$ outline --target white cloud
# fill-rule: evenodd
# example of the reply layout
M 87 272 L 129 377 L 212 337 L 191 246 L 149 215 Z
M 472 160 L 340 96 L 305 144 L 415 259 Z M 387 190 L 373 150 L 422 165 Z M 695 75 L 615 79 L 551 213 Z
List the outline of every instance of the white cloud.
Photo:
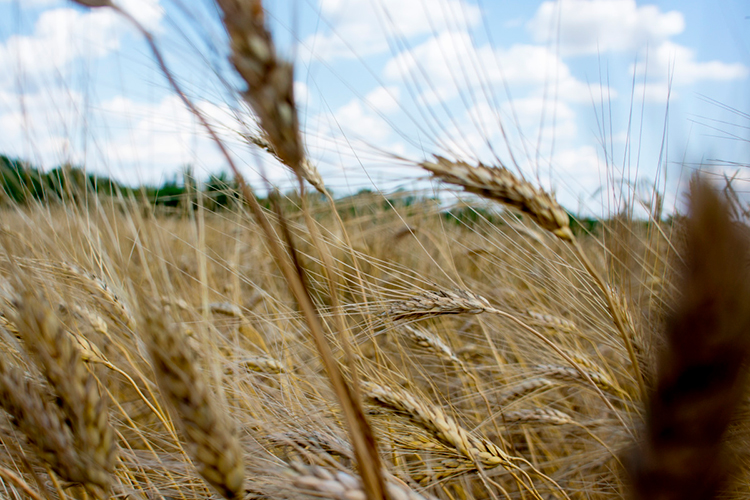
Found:
M 26 9 L 42 7 L 47 7 L 51 5 L 62 3 L 63 0 L 0 0 L 0 4 L 13 2 L 17 4 Z
M 595 183 L 594 188 L 599 188 L 598 183 L 603 179 L 602 175 L 604 171 L 604 165 L 599 156 L 596 148 L 592 146 L 582 146 L 577 148 L 562 150 L 555 154 L 553 161 L 553 165 L 557 168 L 556 172 L 558 177 L 576 179 L 577 182 L 582 182 L 587 184 L 591 187 L 591 183 Z
M 637 74 L 647 74 L 666 81 L 673 69 L 672 81 L 676 85 L 689 85 L 701 81 L 726 81 L 746 78 L 749 72 L 748 67 L 740 63 L 725 63 L 717 60 L 701 62 L 697 61 L 693 50 L 673 42 L 665 41 L 657 47 L 655 51 L 649 53 L 648 66 L 645 62 L 637 63 L 636 68 Z
M 363 141 L 368 143 L 375 144 L 380 143 L 389 137 L 392 131 L 391 127 L 371 109 L 356 98 L 341 107 L 334 112 L 335 121 L 345 135 L 353 140 L 358 138 Z
M 353 146 L 361 151 L 383 148 L 390 151 L 393 144 L 392 137 L 394 130 L 392 125 L 386 120 L 386 116 L 400 109 L 398 101 L 400 93 L 397 87 L 380 87 L 373 89 L 362 98 L 354 98 L 331 113 L 325 112 L 308 118 L 308 130 L 305 131 L 307 147 L 313 157 L 324 155 L 329 151 L 343 148 L 348 150 Z
M 296 103 L 298 107 L 303 108 L 309 104 L 310 100 L 310 93 L 309 86 L 305 82 L 299 81 L 294 81 L 294 96 Z
M 509 118 L 513 116 L 517 117 L 517 123 L 523 131 L 539 127 L 542 122 L 542 118 L 544 118 L 544 122 L 551 125 L 553 118 L 557 123 L 558 128 L 561 124 L 565 124 L 565 128 L 575 128 L 575 122 L 576 114 L 569 105 L 564 102 L 554 102 L 538 97 L 527 97 L 504 102 L 502 106 L 503 115 Z M 570 130 L 564 132 L 568 134 Z
M 0 90 L 0 152 L 25 158 L 44 168 L 50 168 L 65 162 L 86 165 L 90 170 L 108 174 L 119 180 L 131 183 L 158 183 L 177 172 L 187 163 L 195 164 L 199 174 L 225 167 L 226 163 L 203 129 L 176 96 L 168 96 L 154 103 L 136 101 L 120 96 L 86 108 L 84 96 L 75 92 L 47 89 L 32 94 L 18 95 Z M 250 148 L 237 142 L 237 137 L 230 130 L 237 129 L 230 110 L 204 101 L 195 103 L 213 124 L 229 148 L 235 147 L 238 156 L 248 156 Z M 85 130 L 89 135 L 82 140 L 81 133 Z M 82 128 L 84 123 L 89 124 L 87 129 Z
M 748 67 L 740 63 L 726 63 L 718 60 L 698 61 L 692 49 L 673 42 L 669 39 L 685 30 L 684 16 L 678 11 L 662 12 L 657 6 L 651 5 L 638 6 L 634 0 L 568 0 L 561 2 L 545 2 L 540 6 L 532 20 L 526 26 L 536 42 L 557 42 L 556 28 L 558 20 L 560 25 L 560 50 L 563 55 L 589 54 L 628 51 L 642 55 L 639 62 L 635 67 L 637 74 L 647 74 L 656 81 L 638 85 L 635 92 L 650 102 L 666 102 L 668 86 L 667 81 L 671 77 L 674 86 L 688 85 L 701 81 L 725 81 L 745 78 L 748 74 Z
M 383 53 L 389 49 L 388 39 L 402 38 L 409 39 L 416 36 L 448 29 L 465 28 L 477 25 L 481 19 L 481 12 L 478 7 L 463 0 L 430 0 L 428 9 L 426 2 L 403 0 L 320 0 L 320 16 L 332 25 L 331 30 L 308 37 L 303 44 L 304 49 L 313 51 L 316 57 L 323 60 L 360 57 Z
M 159 29 L 159 25 L 165 13 L 164 9 L 160 4 L 160 0 L 115 0 L 116 3 L 141 23 L 146 28 L 153 31 Z
M 77 58 L 86 57 L 97 58 L 119 47 L 119 40 L 111 35 L 115 25 L 115 14 L 104 10 L 96 10 L 89 12 L 83 12 L 70 8 L 62 8 L 43 12 L 36 22 L 33 36 L 11 36 L 4 44 L 0 45 L 0 67 L 18 69 L 27 74 L 35 74 L 61 68 Z
M 400 109 L 398 100 L 400 95 L 400 89 L 395 86 L 383 87 L 381 86 L 370 92 L 365 96 L 365 100 L 371 108 L 380 112 L 380 113 L 387 114 Z
M 560 32 L 560 49 L 563 54 L 593 54 L 614 51 L 637 51 L 649 45 L 656 45 L 685 30 L 684 16 L 678 11 L 662 12 L 657 6 L 651 5 L 638 6 L 635 0 L 566 0 L 561 2 L 546 1 L 540 6 L 535 15 L 527 24 L 527 28 L 536 42 L 556 41 L 558 21 Z
M 571 102 L 590 102 L 591 96 L 590 86 L 574 78 L 568 66 L 554 53 L 544 46 L 516 44 L 507 49 L 494 49 L 490 46 L 475 47 L 468 33 L 462 32 L 443 32 L 412 49 L 398 54 L 387 63 L 384 70 L 385 77 L 393 81 L 411 81 L 415 76 L 428 75 L 429 82 L 420 81 L 422 90 L 421 99 L 424 104 L 431 105 L 454 98 L 459 92 L 472 87 L 479 88 L 483 83 L 495 86 L 506 83 L 513 88 L 538 94 L 542 93 L 546 84 L 551 95 L 555 95 L 559 100 Z M 594 85 L 594 93 L 598 96 L 599 86 Z M 616 94 L 612 89 L 608 94 L 615 99 Z
M 327 181 L 336 192 L 354 190 L 363 187 L 372 187 L 371 179 L 398 184 L 404 178 L 415 174 L 405 172 L 403 168 L 394 171 L 394 161 L 390 155 L 408 155 L 401 136 L 396 133 L 392 124 L 387 121 L 387 115 L 398 111 L 400 107 L 397 101 L 399 94 L 398 89 L 389 87 L 377 87 L 361 98 L 354 98 L 343 105 L 331 111 L 326 110 L 308 118 L 303 134 L 309 155 Z
M 515 158 L 528 172 L 534 171 L 537 165 L 548 165 L 550 155 L 562 148 L 568 148 L 577 143 L 578 136 L 577 115 L 572 107 L 562 102 L 551 102 L 539 97 L 527 97 L 504 102 L 498 108 L 486 102 L 474 105 L 444 128 L 434 143 L 441 150 L 433 150 L 428 144 L 427 151 L 439 153 L 445 151 L 453 155 L 488 164 L 497 164 L 498 159 L 510 165 L 512 161 L 508 151 L 508 142 Z M 501 131 L 501 121 L 505 132 Z
M 129 29 L 127 21 L 110 9 L 94 9 L 84 10 L 72 8 L 57 8 L 41 12 L 37 20 L 32 35 L 13 35 L 0 44 L 0 67 L 8 69 L 0 77 L 0 87 L 6 87 L 17 73 L 34 78 L 46 75 L 64 74 L 66 68 L 74 61 L 81 59 L 88 60 L 101 58 L 118 49 L 123 36 Z M 149 29 L 157 29 L 164 12 L 157 0 L 125 0 L 120 3 Z
M 52 89 L 22 96 L 0 89 L 0 151 L 42 163 L 46 168 L 75 157 L 70 138 L 70 130 L 75 122 L 75 110 L 80 109 L 83 104 L 83 97 L 80 93 L 58 89 Z
M 580 146 L 560 150 L 555 153 L 550 162 L 554 176 L 551 183 L 555 187 L 558 201 L 566 207 L 580 214 L 591 214 L 607 206 L 602 202 L 608 195 L 606 189 L 599 192 L 597 199 L 591 198 L 606 183 L 606 166 L 600 157 L 598 150 L 592 146 Z
M 679 97 L 679 93 L 673 88 L 670 89 L 668 81 L 663 81 L 640 83 L 636 83 L 633 90 L 633 95 L 636 100 L 642 100 L 649 103 L 660 104 L 664 104 Z
M 111 169 L 113 174 L 132 182 L 136 176 L 139 181 L 156 182 L 163 180 L 163 176 L 176 172 L 186 164 L 197 165 L 199 174 L 204 173 L 203 168 L 213 171 L 227 164 L 206 132 L 177 96 L 170 95 L 155 103 L 146 103 L 118 97 L 101 104 L 98 115 L 108 131 L 108 137 L 102 139 L 98 161 L 100 165 Z M 237 144 L 237 137 L 232 131 L 239 128 L 230 109 L 204 101 L 195 101 L 196 105 L 228 147 Z M 240 145 L 238 154 L 248 154 L 250 147 Z

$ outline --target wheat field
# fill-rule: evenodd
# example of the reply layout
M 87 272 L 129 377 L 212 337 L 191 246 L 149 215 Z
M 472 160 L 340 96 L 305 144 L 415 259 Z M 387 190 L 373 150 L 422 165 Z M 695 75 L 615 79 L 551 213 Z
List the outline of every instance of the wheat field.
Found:
M 744 227 L 730 220 L 732 205 L 695 180 L 689 217 L 637 219 L 618 214 L 587 226 L 562 208 L 551 193 L 507 168 L 433 155 L 411 165 L 447 188 L 466 194 L 457 210 L 448 211 L 439 198 L 403 193 L 367 193 L 335 199 L 306 153 L 295 105 L 291 64 L 277 55 L 260 0 L 217 0 L 231 43 L 232 58 L 260 133 L 248 141 L 286 166 L 300 180 L 296 191 L 260 200 L 226 155 L 234 177 L 227 206 L 209 206 L 198 192 L 183 200 L 180 210 L 166 211 L 130 195 L 102 195 L 71 183 L 62 199 L 0 207 L 0 443 L 0 494 L 3 498 L 242 499 L 320 498 L 343 499 L 563 499 L 748 497 L 750 424 L 742 392 L 750 298 L 745 277 Z M 172 88 L 220 145 L 222 140 L 172 78 Z M 77 0 L 91 9 L 119 9 L 107 0 Z

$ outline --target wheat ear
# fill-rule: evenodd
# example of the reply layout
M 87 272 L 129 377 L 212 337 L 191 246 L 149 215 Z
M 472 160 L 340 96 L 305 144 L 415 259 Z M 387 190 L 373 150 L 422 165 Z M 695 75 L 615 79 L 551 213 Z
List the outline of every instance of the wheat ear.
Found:
M 541 325 L 566 332 L 576 332 L 577 328 L 576 324 L 566 319 L 548 314 L 542 314 L 528 309 L 527 313 L 529 317 Z
M 480 163 L 474 166 L 462 161 L 452 161 L 440 156 L 435 156 L 435 162 L 423 162 L 419 165 L 441 180 L 461 187 L 466 191 L 497 201 L 527 214 L 537 223 L 563 240 L 572 241 L 574 237 L 569 225 L 569 216 L 551 195 L 515 175 L 504 167 L 490 167 Z
M 299 130 L 299 123 L 295 105 L 294 92 L 294 77 L 292 64 L 277 57 L 275 46 L 271 34 L 266 28 L 264 11 L 261 0 L 216 0 L 224 15 L 223 20 L 230 37 L 232 52 L 231 60 L 240 75 L 248 86 L 244 96 L 256 114 L 266 137 L 258 140 L 265 142 L 269 151 L 302 178 L 306 179 L 317 188 L 322 187 L 322 180 L 319 175 L 311 175 L 310 164 L 305 162 L 305 154 Z
M 408 325 L 403 326 L 408 332 L 412 340 L 418 345 L 434 353 L 439 357 L 446 359 L 461 366 L 462 362 L 456 355 L 448 344 L 440 337 L 426 330 L 419 328 L 414 328 Z
M 432 433 L 443 442 L 454 447 L 461 453 L 470 459 L 479 461 L 485 466 L 491 468 L 500 465 L 511 466 L 512 458 L 501 449 L 486 439 L 475 437 L 460 426 L 440 408 L 421 401 L 406 391 L 390 388 L 370 382 L 364 382 L 363 388 L 367 396 L 383 405 L 406 413 L 414 421 Z
M 667 324 L 664 348 L 659 359 L 656 386 L 648 402 L 646 425 L 630 472 L 637 500 L 703 499 L 720 498 L 734 489 L 725 484 L 733 457 L 727 456 L 725 436 L 735 413 L 745 398 L 748 361 L 750 357 L 750 279 L 747 269 L 747 258 L 750 247 L 746 227 L 733 222 L 727 204 L 706 182 L 694 177 L 691 184 L 690 213 L 686 229 L 687 254 L 682 276 L 680 297 Z
M 48 306 L 30 292 L 26 292 L 17 307 L 17 326 L 27 348 L 35 357 L 43 373 L 56 393 L 58 404 L 66 418 L 80 456 L 88 462 L 89 482 L 107 490 L 113 473 L 117 455 L 117 448 L 113 430 L 109 423 L 106 400 L 100 394 L 96 379 L 88 372 L 79 349 L 73 338 L 61 325 Z
M 243 319 L 244 316 L 240 307 L 235 304 L 228 302 L 216 302 L 208 304 L 208 308 L 211 313 L 239 319 Z
M 88 471 L 90 466 L 78 453 L 71 430 L 65 423 L 65 419 L 60 409 L 52 403 L 39 385 L 26 377 L 23 371 L 9 363 L 4 356 L 0 354 L 0 403 L 5 411 L 12 415 L 14 425 L 23 433 L 34 448 L 40 458 L 65 480 L 73 483 L 92 484 L 91 476 L 95 478 L 96 483 L 100 483 L 98 471 Z
M 245 181 L 236 164 L 226 147 L 206 117 L 184 93 L 168 68 L 152 34 L 134 17 L 116 5 L 106 2 L 101 5 L 108 5 L 132 23 L 145 39 L 166 79 L 185 105 L 204 127 L 226 160 L 239 186 L 240 191 L 265 235 L 270 250 L 297 301 L 309 327 L 311 334 L 343 410 L 368 496 L 374 499 L 385 499 L 386 495 L 376 440 L 358 400 L 358 391 L 349 387 L 335 360 L 325 337 L 318 312 L 306 287 L 301 268 L 288 260 L 288 248 L 283 248 L 280 240 L 249 185 Z M 292 96 L 292 72 L 288 70 L 278 72 L 280 83 L 286 85 L 287 93 L 274 88 L 274 65 L 258 66 L 251 51 L 248 61 L 249 75 L 260 79 L 274 95 L 270 95 L 267 104 L 260 98 L 257 103 L 260 109 L 265 105 L 276 107 L 277 114 L 267 113 L 260 123 L 275 146 L 285 145 L 284 134 L 278 134 L 279 130 L 291 131 L 290 154 L 282 153 L 277 146 L 276 151 L 293 168 L 298 167 L 302 152 L 293 100 L 274 99 L 279 96 Z M 217 3 L 224 12 L 224 19 L 230 19 L 228 29 L 238 40 L 244 39 L 258 51 L 258 58 L 275 57 L 270 35 L 263 25 L 263 8 L 261 0 L 221 0 Z M 274 118 L 281 118 L 279 129 Z
M 438 290 L 436 291 L 427 291 L 411 298 L 393 303 L 389 309 L 380 315 L 388 317 L 395 321 L 406 320 L 418 320 L 443 315 L 466 314 L 479 314 L 493 309 L 485 298 L 466 290 Z
M 541 375 L 551 379 L 569 382 L 576 382 L 588 385 L 589 381 L 584 377 L 577 368 L 555 365 L 539 365 L 534 368 Z M 585 368 L 584 372 L 594 384 L 602 390 L 610 394 L 622 396 L 626 392 L 621 389 L 606 375 L 600 372 Z
M 307 157 L 304 157 L 299 166 L 299 171 L 302 177 L 312 185 L 316 190 L 322 194 L 327 194 L 323 179 L 318 170 L 309 160 Z M 263 136 L 246 136 L 248 141 L 265 150 L 273 156 L 283 163 L 283 159 L 279 157 L 273 145 Z
M 500 395 L 498 404 L 502 405 L 506 405 L 538 390 L 544 388 L 548 388 L 554 386 L 552 382 L 544 378 L 532 378 L 519 384 L 518 384 L 508 391 Z
M 255 372 L 274 374 L 286 373 L 288 371 L 283 364 L 274 358 L 267 356 L 247 356 L 239 360 L 239 365 L 247 370 Z
M 106 312 L 111 319 L 117 323 L 122 323 L 132 331 L 135 331 L 136 325 L 135 318 L 126 304 L 112 289 L 105 281 L 94 274 L 88 272 L 76 265 L 62 262 L 59 266 L 61 270 L 71 277 L 77 280 L 83 287 L 87 291 L 93 296 L 99 299 L 104 304 Z
M 199 367 L 197 354 L 191 347 L 177 325 L 166 325 L 162 318 L 152 314 L 147 319 L 147 328 L 151 343 L 150 349 L 153 363 L 161 391 L 173 409 L 189 444 L 199 472 L 203 478 L 227 499 L 242 498 L 244 493 L 244 469 L 242 449 L 233 423 L 214 397 Z
M 535 474 L 555 487 L 567 500 L 567 496 L 553 480 L 536 469 L 529 463 L 521 458 L 511 456 L 489 440 L 475 436 L 462 427 L 439 407 L 421 401 L 406 391 L 394 389 L 369 382 L 363 382 L 363 390 L 367 396 L 385 406 L 405 413 L 416 423 L 421 426 L 445 444 L 452 447 L 474 463 L 480 463 L 486 470 L 501 466 L 510 472 L 521 487 L 526 488 L 531 492 L 535 491 L 532 479 L 523 469 L 528 468 Z M 456 467 L 462 465 L 458 463 Z
M 529 215 L 535 222 L 561 239 L 571 244 L 587 271 L 605 295 L 610 313 L 627 349 L 635 377 L 638 383 L 641 394 L 645 398 L 647 393 L 640 367 L 631 340 L 634 331 L 631 323 L 627 323 L 623 311 L 603 279 L 593 266 L 573 234 L 569 224 L 569 216 L 552 196 L 527 181 L 520 179 L 505 167 L 489 167 L 480 163 L 474 166 L 462 161 L 452 161 L 436 155 L 436 162 L 423 162 L 419 165 L 430 172 L 436 177 L 448 183 L 463 187 L 467 191 L 499 202 Z
M 504 413 L 503 418 L 506 423 L 539 423 L 555 425 L 562 425 L 575 423 L 575 421 L 568 415 L 560 411 L 550 408 L 536 408 L 534 409 L 523 409 Z

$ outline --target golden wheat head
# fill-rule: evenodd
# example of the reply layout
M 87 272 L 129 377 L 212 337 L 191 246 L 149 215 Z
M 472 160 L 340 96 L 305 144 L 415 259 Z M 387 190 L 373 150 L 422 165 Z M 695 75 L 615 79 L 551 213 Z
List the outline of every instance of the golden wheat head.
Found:
M 419 165 L 442 181 L 462 187 L 466 191 L 497 201 L 527 214 L 537 223 L 563 240 L 571 241 L 574 237 L 569 225 L 569 216 L 551 195 L 516 176 L 504 167 L 492 167 L 481 164 L 474 166 L 462 161 L 452 161 L 437 155 L 434 162 L 423 162 Z
M 56 396 L 58 405 L 65 418 L 65 425 L 69 430 L 79 463 L 85 463 L 81 467 L 85 472 L 83 485 L 95 485 L 106 491 L 109 487 L 117 456 L 117 447 L 114 436 L 114 431 L 109 423 L 106 399 L 100 393 L 96 378 L 88 372 L 81 352 L 76 341 L 61 325 L 49 307 L 33 293 L 27 291 L 17 306 L 18 310 L 16 324 L 20 335 L 48 381 Z
M 212 393 L 199 366 L 198 357 L 176 324 L 168 325 L 162 319 L 152 315 L 146 320 L 151 341 L 151 356 L 161 391 L 175 412 L 192 452 L 193 458 L 202 477 L 227 499 L 243 498 L 244 490 L 244 466 L 242 450 L 234 424 Z

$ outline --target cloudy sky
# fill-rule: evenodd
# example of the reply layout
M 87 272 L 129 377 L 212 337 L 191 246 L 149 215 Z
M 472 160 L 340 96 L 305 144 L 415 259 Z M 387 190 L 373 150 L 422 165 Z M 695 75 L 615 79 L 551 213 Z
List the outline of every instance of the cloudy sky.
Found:
M 698 168 L 738 177 L 737 188 L 744 188 L 749 147 L 750 6 L 740 1 L 704 1 L 564 0 L 560 2 L 473 0 L 278 0 L 266 3 L 281 54 L 296 63 L 296 90 L 308 151 L 335 193 L 342 194 L 364 188 L 431 188 L 419 170 L 399 158 L 419 161 L 437 154 L 494 164 L 501 162 L 555 190 L 563 204 L 573 210 L 601 211 L 603 195 L 633 185 L 639 198 L 647 199 L 654 185 L 673 194 L 686 173 Z M 137 32 L 110 10 L 84 10 L 62 0 L 0 0 L 0 152 L 48 167 L 68 160 L 128 182 L 163 183 L 190 163 L 202 175 L 226 170 L 220 155 L 166 84 Z M 242 87 L 226 62 L 226 41 L 213 5 L 207 0 L 120 0 L 120 4 L 154 33 L 169 65 L 196 104 L 215 123 L 250 179 L 257 183 L 259 174 L 285 186 L 287 173 L 244 144 L 240 134 L 255 129 L 237 94 Z

